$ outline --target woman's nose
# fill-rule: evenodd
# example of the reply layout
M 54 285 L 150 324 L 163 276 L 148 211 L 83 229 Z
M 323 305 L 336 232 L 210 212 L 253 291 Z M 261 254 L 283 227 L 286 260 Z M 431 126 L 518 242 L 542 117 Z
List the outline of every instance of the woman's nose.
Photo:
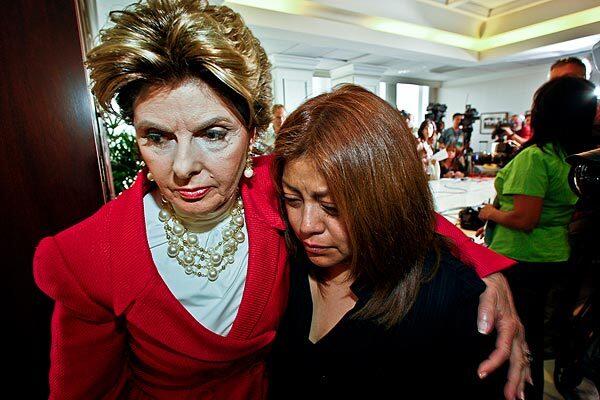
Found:
M 175 175 L 178 179 L 186 180 L 200 172 L 202 168 L 202 164 L 199 158 L 200 154 L 193 147 L 192 142 L 184 141 L 177 144 L 177 148 L 172 168 Z
M 322 233 L 324 228 L 324 224 L 320 212 L 316 208 L 318 207 L 311 205 L 309 205 L 304 207 L 302 216 L 302 220 L 300 229 L 302 234 L 308 236 L 317 234 Z

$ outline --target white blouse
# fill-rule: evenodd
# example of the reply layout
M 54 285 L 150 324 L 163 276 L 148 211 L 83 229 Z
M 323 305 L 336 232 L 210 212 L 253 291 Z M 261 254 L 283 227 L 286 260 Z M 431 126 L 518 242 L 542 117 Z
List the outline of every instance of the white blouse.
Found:
M 171 292 L 192 316 L 207 329 L 222 336 L 226 336 L 229 332 L 236 317 L 241 302 L 246 279 L 248 262 L 248 236 L 245 224 L 242 231 L 247 239 L 238 246 L 233 264 L 228 264 L 215 281 L 211 282 L 205 277 L 187 275 L 176 259 L 172 258 L 167 255 L 168 244 L 164 229 L 164 225 L 158 218 L 160 207 L 151 192 L 144 196 L 144 209 L 147 237 L 153 260 L 160 275 Z M 221 230 L 228 226 L 230 218 L 228 213 L 223 220 L 210 222 L 205 226 L 193 228 L 199 239 L 200 246 L 205 247 L 215 246 L 221 239 Z

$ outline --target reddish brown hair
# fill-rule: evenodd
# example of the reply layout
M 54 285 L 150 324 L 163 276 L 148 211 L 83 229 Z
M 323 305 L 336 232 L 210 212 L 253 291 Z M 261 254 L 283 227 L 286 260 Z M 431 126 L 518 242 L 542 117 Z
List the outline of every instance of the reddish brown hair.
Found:
M 347 228 L 352 252 L 351 273 L 356 283 L 373 288 L 373 296 L 356 317 L 372 318 L 389 327 L 400 321 L 412 305 L 422 282 L 429 277 L 422 269 L 425 257 L 438 242 L 434 229 L 435 219 L 432 198 L 423 168 L 415 150 L 415 140 L 400 113 L 386 102 L 367 90 L 355 85 L 343 85 L 328 93 L 310 99 L 289 115 L 277 136 L 273 174 L 278 189 L 282 194 L 282 177 L 286 163 L 303 157 L 313 162 L 326 181 L 331 195 Z M 288 234 L 292 241 L 297 240 L 288 228 Z

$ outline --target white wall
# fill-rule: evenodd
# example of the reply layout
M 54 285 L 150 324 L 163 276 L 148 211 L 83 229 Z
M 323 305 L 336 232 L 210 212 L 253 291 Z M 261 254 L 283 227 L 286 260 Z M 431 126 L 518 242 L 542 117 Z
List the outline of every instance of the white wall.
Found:
M 483 77 L 469 78 L 445 82 L 439 90 L 437 102 L 448 105 L 445 121 L 447 127 L 452 125 L 452 114 L 465 111 L 465 104 L 470 104 L 481 113 L 494 112 L 508 112 L 512 114 L 521 114 L 530 109 L 534 92 L 546 81 L 550 65 L 542 66 L 526 67 L 508 72 L 487 75 Z M 485 145 L 479 141 L 487 141 L 491 143 L 491 135 L 480 135 L 480 125 L 478 120 L 474 125 L 471 145 L 475 151 L 490 151 L 490 144 Z

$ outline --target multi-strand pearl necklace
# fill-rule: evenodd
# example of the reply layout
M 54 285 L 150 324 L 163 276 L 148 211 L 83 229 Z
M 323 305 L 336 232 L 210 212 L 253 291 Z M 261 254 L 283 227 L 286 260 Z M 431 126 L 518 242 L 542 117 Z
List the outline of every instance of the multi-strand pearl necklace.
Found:
M 210 281 L 214 281 L 219 277 L 219 273 L 225 269 L 228 264 L 235 263 L 235 254 L 239 246 L 245 239 L 245 235 L 242 231 L 244 224 L 243 199 L 238 198 L 231 212 L 231 218 L 227 227 L 223 228 L 221 232 L 222 239 L 214 246 L 205 248 L 200 246 L 197 234 L 188 231 L 175 213 L 171 205 L 167 202 L 163 202 L 163 207 L 159 213 L 158 218 L 163 223 L 168 244 L 167 253 L 169 257 L 175 258 L 184 269 L 186 274 L 201 277 L 207 277 Z

